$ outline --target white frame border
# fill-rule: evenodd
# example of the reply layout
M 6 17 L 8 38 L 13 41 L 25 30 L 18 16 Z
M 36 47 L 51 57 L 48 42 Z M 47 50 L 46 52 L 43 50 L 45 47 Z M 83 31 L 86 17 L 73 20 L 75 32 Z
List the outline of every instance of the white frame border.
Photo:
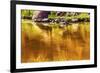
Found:
M 16 69 L 32 68 L 49 67 L 62 66 L 66 66 L 81 65 L 85 65 L 94 64 L 94 9 L 88 9 L 80 8 L 66 7 L 58 7 L 46 6 L 42 6 L 28 5 L 18 5 L 17 3 L 16 8 Z M 65 11 L 80 12 L 89 12 L 90 14 L 90 31 L 93 31 L 91 32 L 90 33 L 90 60 L 86 60 L 76 61 L 63 61 L 57 62 L 59 61 L 55 62 L 46 62 L 32 63 L 21 63 L 21 36 L 20 38 L 21 34 L 21 30 L 20 27 L 21 29 L 20 23 L 21 25 L 21 15 L 20 11 L 21 13 L 21 9 L 25 9 L 38 10 L 53 11 Z

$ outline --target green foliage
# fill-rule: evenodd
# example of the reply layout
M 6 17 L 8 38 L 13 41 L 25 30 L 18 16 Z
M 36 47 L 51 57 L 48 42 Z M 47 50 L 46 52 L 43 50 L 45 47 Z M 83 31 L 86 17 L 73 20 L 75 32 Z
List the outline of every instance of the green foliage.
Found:
M 76 18 L 81 19 L 86 18 L 90 18 L 90 14 L 85 12 L 79 12 L 81 13 L 77 12 L 66 12 L 66 15 L 64 16 L 57 16 L 57 11 L 51 11 L 51 12 L 48 16 L 48 18 L 53 18 L 51 19 L 60 18 L 71 19 Z M 24 17 L 24 16 L 28 17 L 32 17 L 34 12 L 34 10 L 28 10 L 25 9 L 21 10 L 21 16 Z M 73 15 L 76 13 L 80 13 L 77 15 Z
M 57 17 L 56 12 L 57 11 L 51 11 L 51 14 L 47 17 L 50 18 L 56 18 Z
M 33 14 L 33 10 L 21 10 L 22 17 L 25 16 L 32 16 Z

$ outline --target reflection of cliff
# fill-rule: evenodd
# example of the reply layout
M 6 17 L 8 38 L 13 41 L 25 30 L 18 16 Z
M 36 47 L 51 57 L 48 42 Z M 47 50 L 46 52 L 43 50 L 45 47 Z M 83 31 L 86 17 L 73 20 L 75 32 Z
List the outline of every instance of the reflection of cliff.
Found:
M 26 20 L 24 21 L 23 19 L 22 24 L 22 48 L 21 59 L 22 63 L 31 62 L 40 62 L 53 61 L 57 61 L 74 60 L 85 60 L 90 58 L 90 44 L 89 46 L 90 42 L 89 43 L 90 39 L 90 32 L 89 25 L 90 27 L 89 23 L 86 22 L 82 23 L 73 23 L 73 25 L 64 26 L 66 27 L 64 28 L 60 28 L 59 29 L 58 24 L 54 25 L 52 25 L 49 27 L 36 26 L 38 25 L 34 22 Z M 53 28 L 49 30 L 50 27 L 51 27 Z

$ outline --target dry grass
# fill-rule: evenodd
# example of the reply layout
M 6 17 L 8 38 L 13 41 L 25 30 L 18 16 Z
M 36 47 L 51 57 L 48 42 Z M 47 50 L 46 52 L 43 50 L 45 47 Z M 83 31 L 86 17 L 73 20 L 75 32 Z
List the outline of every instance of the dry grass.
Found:
M 85 22 L 86 23 L 74 23 L 71 25 L 69 25 L 62 29 L 57 27 L 58 28 L 53 28 L 52 31 L 49 31 L 41 29 L 36 25 L 36 23 L 22 21 L 22 43 L 21 47 L 22 45 L 21 54 L 21 59 L 22 63 L 31 62 L 38 62 L 53 61 L 57 61 L 74 60 L 85 60 L 90 58 L 90 32 L 89 25 L 90 27 L 89 23 Z

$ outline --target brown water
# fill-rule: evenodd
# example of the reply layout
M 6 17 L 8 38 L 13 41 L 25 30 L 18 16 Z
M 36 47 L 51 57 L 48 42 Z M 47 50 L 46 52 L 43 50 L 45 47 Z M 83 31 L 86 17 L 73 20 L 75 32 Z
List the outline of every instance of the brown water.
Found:
M 56 61 L 64 61 L 69 60 L 67 61 L 74 60 L 85 60 L 90 59 L 90 27 L 89 29 L 90 24 L 89 22 L 79 23 L 72 23 L 72 25 L 69 25 L 62 28 L 59 28 L 59 26 L 53 27 L 55 26 L 49 27 L 45 26 L 45 28 L 40 28 L 42 27 L 37 25 L 37 24 L 30 21 L 29 22 L 27 21 L 22 21 L 22 32 L 21 30 L 22 36 L 21 35 L 22 39 L 22 42 L 21 47 L 22 45 L 21 52 L 21 61 L 22 63 L 31 62 L 39 62 Z

